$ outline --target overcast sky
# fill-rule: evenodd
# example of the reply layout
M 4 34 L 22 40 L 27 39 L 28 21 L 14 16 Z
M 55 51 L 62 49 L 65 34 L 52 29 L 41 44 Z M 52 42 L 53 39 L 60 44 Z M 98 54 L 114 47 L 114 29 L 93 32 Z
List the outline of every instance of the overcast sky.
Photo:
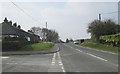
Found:
M 13 24 L 15 22 L 17 22 L 18 25 L 21 25 L 22 29 L 26 30 L 26 31 L 30 29 L 30 28 L 34 26 L 38 27 L 38 26 L 42 28 L 43 27 L 45 27 L 45 23 L 47 20 L 48 24 L 48 28 L 56 30 L 59 34 L 61 39 L 64 40 L 67 38 L 71 38 L 75 40 L 76 39 L 80 39 L 85 38 L 83 39 L 90 38 L 90 34 L 88 34 L 86 30 L 87 30 L 88 24 L 92 21 L 96 19 L 98 19 L 98 14 L 101 13 L 102 15 L 102 20 L 109 19 L 109 18 L 113 20 L 117 23 L 118 21 L 118 13 L 115 11 L 118 11 L 118 5 L 117 1 L 120 1 L 118 0 L 110 0 L 115 2 L 107 2 L 107 0 L 106 1 L 106 2 L 71 2 L 69 2 L 73 0 L 65 0 L 67 1 L 59 2 L 32 2 L 13 2 L 17 5 L 22 9 L 26 12 L 25 13 L 16 7 L 15 5 L 8 1 L 9 2 L 6 2 L 0 3 L 0 13 L 1 17 L 0 18 L 0 22 L 3 22 L 5 16 L 6 18 L 7 16 L 8 20 L 12 20 Z M 116 13 L 111 13 L 111 12 L 115 12 Z M 27 13 L 28 15 L 24 14 Z M 111 14 L 106 14 L 109 13 Z

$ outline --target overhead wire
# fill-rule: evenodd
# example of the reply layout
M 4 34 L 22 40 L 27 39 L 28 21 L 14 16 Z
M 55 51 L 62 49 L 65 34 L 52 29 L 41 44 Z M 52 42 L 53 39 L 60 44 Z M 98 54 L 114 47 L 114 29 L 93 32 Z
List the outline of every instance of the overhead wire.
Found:
M 40 23 L 42 23 L 37 20 L 35 18 L 25 11 L 20 7 L 16 4 L 10 0 L 9 0 L 12 4 L 20 10 L 29 17 L 34 21 Z
M 102 13 L 100 14 L 111 14 L 120 12 L 120 11 L 114 11 L 114 12 Z

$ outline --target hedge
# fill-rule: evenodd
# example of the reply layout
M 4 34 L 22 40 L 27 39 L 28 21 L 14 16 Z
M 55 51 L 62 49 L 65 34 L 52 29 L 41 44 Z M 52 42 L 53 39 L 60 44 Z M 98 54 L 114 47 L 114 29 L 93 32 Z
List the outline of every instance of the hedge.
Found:
M 100 36 L 100 39 L 101 43 L 105 43 L 110 44 L 114 46 L 116 46 L 120 45 L 120 34 L 114 34 L 112 35 L 106 35 Z
M 28 44 L 29 44 L 29 42 L 25 42 L 17 41 L 3 41 L 2 44 L 2 51 L 17 51 L 22 47 Z

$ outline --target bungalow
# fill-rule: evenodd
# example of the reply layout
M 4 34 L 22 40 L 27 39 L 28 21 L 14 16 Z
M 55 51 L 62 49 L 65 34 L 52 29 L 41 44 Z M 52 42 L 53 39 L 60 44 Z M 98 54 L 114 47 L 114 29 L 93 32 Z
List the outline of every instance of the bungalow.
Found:
M 12 24 L 12 22 L 7 20 L 7 17 L 6 19 L 5 17 L 4 22 L 0 23 L 0 30 L 3 32 L 0 32 L 0 43 L 2 39 L 2 51 L 13 51 L 18 49 L 29 43 L 35 43 L 39 41 L 40 39 L 40 37 L 39 36 L 32 33 L 27 32 L 23 30 L 22 30 L 20 25 L 16 26 L 18 25 L 16 23 Z
M 12 40 L 13 41 L 17 39 L 19 41 L 26 41 L 35 42 L 39 41 L 40 37 L 34 34 L 32 34 L 23 30 L 22 30 L 20 25 L 17 26 L 16 22 L 15 24 L 14 22 L 13 26 L 11 21 L 8 22 L 7 18 L 5 18 L 3 23 L 0 24 L 0 29 L 2 26 L 2 33 L 0 36 L 1 37 L 2 34 L 2 38 L 3 42 L 5 39 L 5 41 L 8 40 Z

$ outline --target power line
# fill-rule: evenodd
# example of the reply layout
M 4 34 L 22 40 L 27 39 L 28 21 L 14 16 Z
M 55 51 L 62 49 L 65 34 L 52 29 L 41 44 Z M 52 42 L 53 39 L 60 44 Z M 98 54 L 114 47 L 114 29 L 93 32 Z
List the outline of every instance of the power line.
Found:
M 31 16 L 31 15 L 26 12 L 16 4 L 10 0 L 11 3 L 20 10 L 29 17 L 34 21 L 37 22 L 41 23 L 37 20 L 35 19 Z
M 102 13 L 100 14 L 111 14 L 120 12 L 120 11 L 114 11 L 114 12 Z

